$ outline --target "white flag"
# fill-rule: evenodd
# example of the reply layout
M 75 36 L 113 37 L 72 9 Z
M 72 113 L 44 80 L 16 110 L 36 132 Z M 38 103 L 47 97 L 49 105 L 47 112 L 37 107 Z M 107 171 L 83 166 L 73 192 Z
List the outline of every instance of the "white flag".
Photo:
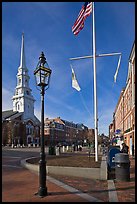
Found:
M 114 76 L 114 81 L 116 84 L 116 80 L 119 68 L 120 67 L 121 55 L 120 55 L 119 59 L 118 64 L 115 75 Z
M 81 89 L 77 81 L 76 76 L 72 67 L 71 66 L 72 72 L 72 87 L 74 88 L 78 91 L 82 90 Z

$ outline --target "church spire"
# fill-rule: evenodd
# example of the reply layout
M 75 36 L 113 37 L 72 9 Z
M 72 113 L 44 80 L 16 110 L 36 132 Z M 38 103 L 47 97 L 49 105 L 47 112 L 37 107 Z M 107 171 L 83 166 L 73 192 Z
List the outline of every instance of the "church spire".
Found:
M 22 33 L 21 53 L 20 65 L 20 67 L 19 65 L 17 76 L 16 74 L 17 80 L 17 85 L 15 89 L 15 93 L 13 97 L 12 96 L 13 104 L 13 111 L 23 112 L 23 116 L 21 116 L 25 119 L 30 118 L 34 118 L 34 102 L 35 100 L 32 95 L 32 91 L 29 86 L 29 80 L 30 78 L 28 74 L 28 70 L 26 66 L 25 58 L 24 41 L 24 33 Z
M 22 33 L 22 40 L 21 49 L 21 53 L 20 64 L 19 68 L 26 68 L 26 64 L 25 55 L 24 42 L 24 33 Z

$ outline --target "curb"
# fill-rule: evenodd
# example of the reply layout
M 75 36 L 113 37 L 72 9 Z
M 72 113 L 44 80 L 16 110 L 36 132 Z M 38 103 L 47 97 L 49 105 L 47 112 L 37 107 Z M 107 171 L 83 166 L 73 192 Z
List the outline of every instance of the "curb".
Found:
M 65 189 L 70 192 L 75 193 L 75 195 L 76 195 L 89 202 L 103 202 L 103 200 L 101 200 L 92 196 L 92 195 L 85 193 L 84 193 L 81 191 L 68 185 L 49 176 L 47 176 L 47 178 L 48 180 L 56 185 L 61 187 Z M 21 166 L 25 167 L 26 168 L 35 172 L 39 173 L 39 166 L 37 165 L 27 163 L 26 161 L 30 159 L 34 158 L 36 157 L 32 157 L 27 159 L 21 160 Z M 84 169 L 86 169 L 85 167 Z M 55 169 L 55 166 L 54 167 Z
M 57 174 L 60 175 L 73 176 L 77 176 L 86 178 L 95 179 L 103 180 L 107 180 L 107 171 L 106 158 L 104 155 L 102 158 L 101 167 L 99 168 L 92 168 L 74 167 L 66 167 L 56 166 L 56 169 L 55 166 L 46 166 L 46 169 L 47 173 Z M 32 157 L 30 158 L 26 158 L 28 159 L 21 160 L 21 165 L 26 168 L 28 169 L 36 172 L 39 173 L 39 166 L 35 164 L 30 164 L 30 163 L 26 161 L 28 161 L 33 158 L 37 158 L 36 157 Z
M 74 169 L 76 168 L 72 167 L 62 167 L 60 168 L 56 166 L 57 167 L 53 166 L 46 166 L 47 172 L 53 173 L 52 171 L 53 169 L 57 169 L 58 168 L 59 171 L 57 172 L 56 170 L 56 174 L 57 173 L 61 175 L 67 175 L 67 173 L 66 169 L 68 170 L 68 174 L 69 176 L 73 176 L 75 171 Z M 97 173 L 99 178 L 97 178 L 98 179 L 103 180 L 107 180 L 107 167 L 106 156 L 102 156 L 101 168 L 94 168 L 95 170 L 99 169 L 99 174 Z M 118 202 L 118 198 L 117 194 L 113 180 L 108 180 L 108 188 L 109 198 L 109 202 Z M 32 157 L 27 159 L 21 160 L 21 165 L 26 168 L 32 171 L 39 173 L 39 166 L 35 164 L 31 164 L 26 161 L 33 158 L 35 158 L 36 157 Z M 102 201 L 95 198 L 91 196 L 85 194 L 84 196 L 86 196 L 85 199 L 89 200 L 91 202 L 102 202 Z M 47 176 L 49 180 L 51 180 L 52 182 L 57 184 L 58 181 L 57 180 L 52 178 L 49 176 Z M 80 173 L 82 172 L 79 173 L 78 169 L 75 176 L 80 176 L 82 177 L 86 176 Z M 90 169 L 90 175 L 92 174 L 91 169 L 93 168 L 83 168 L 83 169 L 87 174 L 87 169 Z M 65 184 L 65 185 L 70 192 L 69 186 Z M 60 184 L 64 186 L 64 185 L 61 181 L 58 185 Z M 96 179 L 95 175 L 93 179 Z M 80 196 L 83 197 L 83 194 Z M 82 169 L 81 167 L 80 170 Z M 63 171 L 61 170 L 64 169 Z M 64 174 L 61 173 L 63 172 Z M 71 168 L 71 172 L 70 170 Z M 53 172 L 55 173 L 55 171 Z M 73 171 L 73 175 L 72 173 Z M 75 190 L 76 192 L 76 189 Z M 54 180 L 54 182 L 53 181 Z

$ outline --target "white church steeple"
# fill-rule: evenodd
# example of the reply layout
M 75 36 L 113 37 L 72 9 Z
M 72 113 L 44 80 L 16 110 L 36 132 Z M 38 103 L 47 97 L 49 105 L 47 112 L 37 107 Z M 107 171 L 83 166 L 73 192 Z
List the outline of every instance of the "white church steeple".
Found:
M 21 49 L 21 53 L 20 64 L 19 68 L 26 68 L 26 64 L 25 55 L 24 42 L 24 33 L 22 33 L 22 40 Z
M 24 41 L 24 32 L 22 35 L 21 53 L 20 61 L 20 65 L 18 68 L 18 72 L 16 76 L 17 76 L 17 84 L 15 89 L 15 93 L 13 97 L 12 96 L 13 104 L 13 111 L 23 112 L 23 119 L 26 120 L 24 119 L 34 118 L 34 101 L 35 101 L 31 93 L 32 91 L 29 86 L 29 80 L 30 78 L 28 74 L 28 70 L 26 66 L 25 54 Z

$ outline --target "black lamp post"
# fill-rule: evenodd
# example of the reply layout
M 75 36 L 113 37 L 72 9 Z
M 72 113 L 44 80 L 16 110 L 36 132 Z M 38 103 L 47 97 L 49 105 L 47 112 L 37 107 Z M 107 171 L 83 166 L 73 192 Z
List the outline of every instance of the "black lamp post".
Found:
M 40 89 L 41 97 L 41 150 L 40 154 L 39 169 L 39 180 L 40 184 L 38 192 L 38 195 L 42 197 L 47 196 L 46 178 L 46 168 L 45 153 L 45 149 L 44 132 L 44 99 L 45 89 L 46 91 L 49 87 L 49 84 L 51 73 L 52 72 L 48 65 L 45 57 L 43 52 L 42 52 L 39 58 L 39 61 L 35 71 L 34 72 L 35 77 L 36 81 L 36 84 L 39 91 Z

